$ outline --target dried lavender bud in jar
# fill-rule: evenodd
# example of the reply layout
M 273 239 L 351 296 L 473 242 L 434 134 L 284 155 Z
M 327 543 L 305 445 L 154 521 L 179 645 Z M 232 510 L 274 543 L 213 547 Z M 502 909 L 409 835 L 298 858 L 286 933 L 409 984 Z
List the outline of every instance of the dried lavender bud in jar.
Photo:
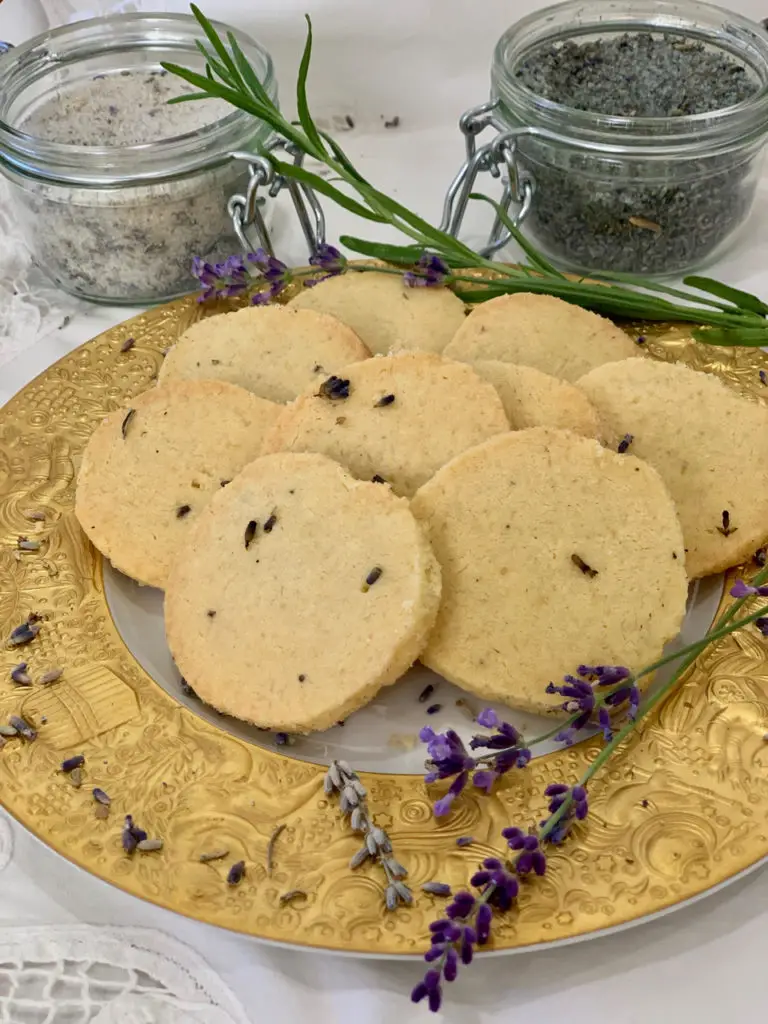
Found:
M 728 148 L 696 158 L 695 137 L 690 156 L 643 161 L 641 157 L 611 159 L 596 152 L 567 148 L 538 140 L 520 140 L 519 164 L 536 182 L 535 200 L 526 227 L 540 246 L 564 264 L 583 268 L 650 274 L 681 270 L 702 261 L 744 220 L 755 192 L 751 150 Z M 754 72 L 730 53 L 680 34 L 639 32 L 543 45 L 530 49 L 513 71 L 516 81 L 530 92 L 572 109 L 627 118 L 675 119 L 722 110 L 754 98 L 761 86 Z M 617 129 L 615 143 L 622 145 L 621 134 L 638 136 L 640 128 Z

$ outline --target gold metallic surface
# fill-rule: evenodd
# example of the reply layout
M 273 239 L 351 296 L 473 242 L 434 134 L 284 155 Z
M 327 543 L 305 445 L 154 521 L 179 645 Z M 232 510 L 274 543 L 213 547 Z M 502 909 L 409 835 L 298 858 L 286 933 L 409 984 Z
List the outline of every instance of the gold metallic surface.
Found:
M 73 514 L 75 475 L 83 444 L 103 415 L 153 384 L 165 348 L 203 311 L 191 297 L 148 312 L 100 336 L 53 365 L 0 411 L 0 628 L 5 636 L 32 611 L 43 616 L 41 633 L 28 647 L 0 647 L 0 721 L 20 713 L 40 730 L 36 743 L 10 739 L 0 751 L 0 800 L 9 812 L 59 854 L 123 890 L 196 919 L 273 940 L 346 952 L 416 954 L 427 945 L 427 928 L 445 902 L 419 891 L 422 882 L 435 879 L 463 887 L 482 856 L 501 850 L 500 830 L 511 823 L 527 827 L 544 815 L 543 789 L 550 781 L 574 780 L 600 748 L 594 740 L 535 760 L 528 770 L 506 778 L 491 798 L 465 794 L 444 824 L 431 817 L 430 797 L 420 776 L 364 774 L 376 822 L 387 828 L 414 892 L 413 907 L 385 912 L 380 869 L 368 866 L 351 872 L 347 863 L 359 844 L 322 791 L 323 769 L 255 746 L 219 730 L 173 700 L 142 670 L 118 636 L 105 601 L 100 558 L 81 532 Z M 495 948 L 512 948 L 579 936 L 656 912 L 707 890 L 768 856 L 768 647 L 751 628 L 710 648 L 685 682 L 590 785 L 590 817 L 564 846 L 553 851 L 547 876 L 523 885 L 518 909 L 494 925 Z M 716 373 L 741 390 L 760 397 L 759 368 L 768 369 L 767 356 L 755 350 L 710 348 L 688 341 L 684 329 L 644 326 L 647 352 Z M 121 824 L 126 813 L 165 847 L 158 853 L 128 857 L 121 848 Z M 81 752 L 86 758 L 81 789 L 57 770 L 62 758 Z M 113 799 L 108 819 L 95 819 L 92 787 L 103 788 Z M 36 684 L 28 689 L 13 686 L 9 670 L 25 659 Z M 228 866 L 242 858 L 248 869 L 242 885 L 227 886 Z M 266 869 L 267 844 L 276 825 L 284 823 L 269 878 Z M 46 688 L 36 682 L 43 672 L 58 665 L 64 670 L 61 680 Z M 19 534 L 41 540 L 40 552 L 16 552 Z M 228 858 L 200 864 L 199 853 L 228 847 Z M 292 888 L 306 891 L 308 899 L 282 905 L 279 896 Z M 458 850 L 455 839 L 473 834 L 476 844 Z M 31 522 L 25 513 L 44 510 L 45 522 Z M 136 344 L 124 354 L 119 349 L 129 336 Z

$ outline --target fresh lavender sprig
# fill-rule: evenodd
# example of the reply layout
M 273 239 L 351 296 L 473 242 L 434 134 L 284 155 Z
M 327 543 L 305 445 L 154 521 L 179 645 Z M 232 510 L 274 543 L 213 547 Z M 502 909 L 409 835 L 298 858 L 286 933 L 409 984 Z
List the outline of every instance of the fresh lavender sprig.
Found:
M 394 910 L 400 904 L 410 904 L 412 900 L 411 889 L 402 881 L 407 875 L 407 869 L 395 859 L 390 838 L 384 830 L 374 824 L 371 818 L 366 799 L 367 793 L 358 776 L 345 761 L 333 760 L 324 778 L 324 790 L 327 795 L 338 794 L 340 811 L 349 821 L 351 829 L 364 837 L 364 844 L 351 859 L 350 868 L 356 869 L 370 859 L 381 866 L 386 877 L 385 900 L 387 909 Z
M 570 279 L 556 269 L 517 228 L 502 205 L 476 192 L 470 198 L 487 202 L 524 252 L 527 262 L 516 266 L 505 266 L 484 258 L 458 239 L 436 227 L 398 201 L 375 188 L 354 166 L 337 141 L 320 129 L 312 118 L 306 93 L 312 46 L 312 22 L 307 16 L 307 39 L 295 90 L 298 122 L 285 117 L 264 87 L 232 33 L 224 40 L 195 4 L 190 6 L 207 39 L 198 45 L 207 61 L 204 73 L 164 61 L 162 67 L 196 87 L 196 92 L 172 98 L 171 103 L 219 98 L 265 122 L 274 131 L 331 171 L 332 178 L 324 177 L 297 163 L 280 160 L 271 149 L 263 153 L 277 175 L 313 189 L 366 221 L 392 226 L 410 240 L 407 245 L 391 245 L 344 235 L 340 241 L 352 251 L 409 269 L 427 252 L 423 269 L 428 272 L 432 255 L 452 268 L 480 267 L 486 271 L 485 286 L 466 295 L 467 301 L 485 301 L 499 295 L 525 291 L 549 294 L 608 316 L 693 323 L 693 337 L 711 344 L 764 346 L 768 341 L 768 306 L 755 296 L 699 275 L 685 279 L 686 290 L 639 277 L 599 271 L 586 278 Z
M 423 957 L 428 967 L 423 979 L 412 989 L 411 1000 L 416 1003 L 426 999 L 430 1010 L 437 1013 L 442 1003 L 442 982 L 452 982 L 457 978 L 459 962 L 466 966 L 472 963 L 476 947 L 482 947 L 490 941 L 493 916 L 495 912 L 503 913 L 509 911 L 515 902 L 519 892 L 519 879 L 533 871 L 540 877 L 546 872 L 546 858 L 540 847 L 539 838 L 534 834 L 527 834 L 518 828 L 507 828 L 502 834 L 514 856 L 504 863 L 497 857 L 485 858 L 479 871 L 475 872 L 470 881 L 471 887 L 478 890 L 478 896 L 466 890 L 458 893 L 441 918 L 430 925 L 431 945 Z
M 348 262 L 341 252 L 330 244 L 321 243 L 309 260 L 312 269 L 293 270 L 280 260 L 261 249 L 243 256 L 234 254 L 223 261 L 213 264 L 196 255 L 192 260 L 191 273 L 200 283 L 201 289 L 198 295 L 198 303 L 228 298 L 251 293 L 251 305 L 268 305 L 294 280 L 303 279 L 304 287 L 312 287 L 347 270 Z M 317 276 L 311 276 L 317 271 Z M 262 287 L 265 282 L 268 287 Z
M 424 978 L 411 992 L 414 1003 L 427 998 L 429 1008 L 436 1012 L 442 1004 L 442 982 L 456 980 L 459 958 L 466 965 L 471 964 L 475 945 L 482 945 L 489 940 L 495 902 L 498 910 L 508 909 L 518 892 L 517 877 L 533 873 L 538 876 L 545 875 L 547 863 L 542 847 L 545 842 L 560 844 L 567 838 L 576 823 L 584 820 L 588 813 L 588 784 L 636 727 L 674 688 L 706 646 L 753 623 L 765 636 L 768 632 L 768 605 L 740 618 L 736 617 L 746 602 L 756 596 L 768 597 L 768 570 L 766 566 L 748 583 L 737 579 L 729 593 L 736 599 L 722 614 L 702 640 L 662 659 L 633 676 L 604 667 L 600 671 L 581 666 L 579 675 L 595 678 L 591 681 L 598 685 L 603 681 L 608 692 L 619 693 L 632 688 L 636 680 L 671 660 L 678 660 L 679 664 L 669 680 L 635 709 L 626 694 L 617 704 L 625 703 L 633 712 L 588 766 L 576 784 L 554 783 L 546 787 L 549 815 L 527 833 L 515 826 L 501 831 L 509 849 L 517 855 L 504 866 L 497 858 L 486 858 L 481 871 L 472 876 L 471 885 L 482 888 L 478 898 L 467 892 L 459 893 L 442 918 L 430 925 L 432 944 L 424 957 L 429 966 Z M 502 889 L 502 897 L 493 901 L 498 887 Z M 585 709 L 580 705 L 576 714 L 582 716 Z

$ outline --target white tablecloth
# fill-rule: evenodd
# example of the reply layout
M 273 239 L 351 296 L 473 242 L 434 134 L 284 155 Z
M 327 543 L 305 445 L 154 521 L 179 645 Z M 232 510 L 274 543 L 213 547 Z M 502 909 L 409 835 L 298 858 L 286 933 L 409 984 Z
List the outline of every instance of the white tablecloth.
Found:
M 53 963 L 41 972 L 67 972 L 66 961 L 103 961 L 102 971 L 112 972 L 119 998 L 96 1000 L 82 1021 L 223 1024 L 269 1021 L 365 1024 L 426 1017 L 426 1010 L 410 1006 L 406 996 L 420 973 L 420 964 L 355 960 L 274 948 L 193 922 L 138 901 L 86 875 L 45 848 L 0 813 L 0 1022 L 65 1021 L 63 997 L 41 996 L 39 1002 L 59 1005 L 47 1016 L 24 1016 L 7 1001 L 7 978 L 17 984 L 31 961 Z M 438 218 L 442 194 L 462 151 L 455 124 L 463 108 L 485 98 L 492 43 L 511 20 L 541 5 L 532 0 L 392 0 L 388 3 L 354 0 L 221 0 L 203 6 L 217 17 L 234 22 L 260 37 L 275 56 L 285 95 L 290 88 L 303 35 L 302 10 L 313 13 L 317 45 L 310 91 L 318 116 L 351 115 L 357 125 L 343 140 L 366 174 L 430 217 Z M 768 920 L 768 873 L 762 871 L 693 906 L 624 933 L 551 951 L 477 961 L 450 991 L 441 1019 L 469 1024 L 537 1019 L 575 1024 L 707 1023 L 758 1016 L 765 1008 L 764 966 Z M 60 356 L 131 313 L 111 308 L 75 307 L 61 295 L 59 305 L 13 344 L 24 350 L 13 356 L 0 331 L 0 404 Z M 764 179 L 748 239 L 716 269 L 720 277 L 765 295 L 768 291 L 768 179 Z M 0 35 L 20 38 L 22 14 L 32 17 L 33 0 L 5 0 L 0 11 Z M 289 263 L 304 259 L 297 237 L 284 231 L 276 248 Z M 72 7 L 100 9 L 100 0 L 43 0 L 63 18 Z M 740 12 L 758 18 L 768 14 L 759 0 L 730 0 Z M 333 209 L 329 217 L 331 238 L 356 225 Z M 182 3 L 148 1 L 145 8 L 183 9 Z M 401 127 L 385 131 L 381 117 L 401 116 Z M 71 308 L 73 320 L 57 328 Z M 85 1006 L 83 994 L 72 1005 Z

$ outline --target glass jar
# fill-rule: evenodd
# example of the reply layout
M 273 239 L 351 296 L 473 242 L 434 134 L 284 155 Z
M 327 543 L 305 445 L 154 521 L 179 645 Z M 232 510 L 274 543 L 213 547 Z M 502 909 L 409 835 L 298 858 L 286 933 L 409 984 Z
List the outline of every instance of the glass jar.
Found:
M 167 105 L 168 96 L 195 89 L 159 67 L 164 60 L 202 71 L 205 63 L 196 46 L 202 30 L 191 15 L 138 14 L 103 17 L 79 22 L 40 35 L 0 57 L 0 171 L 10 183 L 14 209 L 34 259 L 62 289 L 92 301 L 137 305 L 166 300 L 189 292 L 197 285 L 189 270 L 194 255 L 215 261 L 240 250 L 227 210 L 228 198 L 247 187 L 248 168 L 228 155 L 235 150 L 252 150 L 269 137 L 271 129 L 250 115 L 215 99 Z M 276 100 L 277 92 L 272 61 L 268 53 L 249 36 L 217 24 L 219 32 L 232 31 L 269 94 Z
M 513 25 L 496 44 L 492 68 L 492 97 L 496 102 L 494 124 L 514 133 L 519 184 L 529 180 L 534 191 L 524 230 L 541 250 L 565 268 L 586 272 L 602 270 L 646 275 L 679 274 L 713 260 L 728 246 L 747 219 L 753 203 L 768 126 L 768 35 L 759 25 L 722 9 L 690 0 L 602 0 L 597 4 L 573 0 L 536 12 Z M 521 66 L 538 50 L 538 60 L 564 43 L 616 39 L 624 34 L 651 33 L 656 40 L 665 36 L 682 49 L 702 44 L 706 53 L 720 52 L 742 65 L 754 91 L 748 99 L 710 112 L 664 116 L 617 116 L 568 107 L 536 94 L 520 82 Z M 642 61 L 632 71 L 642 76 Z

